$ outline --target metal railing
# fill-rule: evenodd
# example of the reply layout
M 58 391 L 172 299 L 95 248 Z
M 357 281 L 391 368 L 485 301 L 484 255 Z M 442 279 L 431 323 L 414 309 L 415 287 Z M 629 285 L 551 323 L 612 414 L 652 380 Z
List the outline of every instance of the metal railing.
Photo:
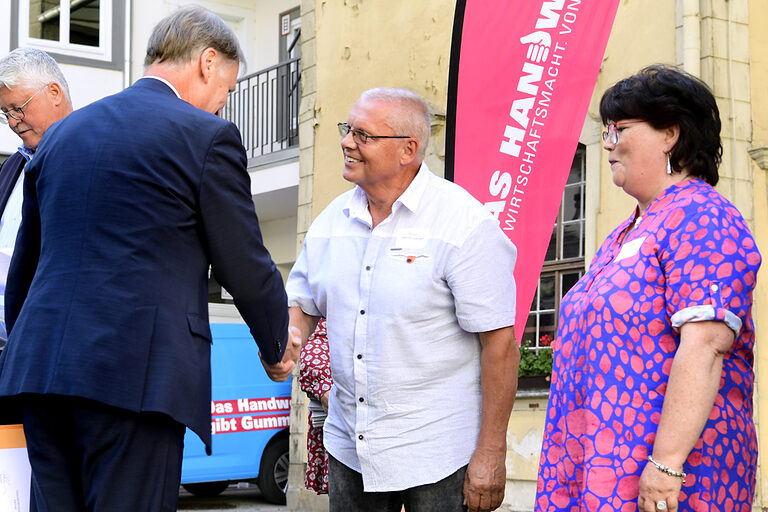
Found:
M 241 133 L 244 145 L 249 159 L 266 155 L 290 148 L 298 146 L 298 113 L 301 94 L 300 80 L 301 76 L 300 58 L 295 58 L 254 73 L 239 80 L 235 90 L 230 95 L 222 116 L 236 124 Z

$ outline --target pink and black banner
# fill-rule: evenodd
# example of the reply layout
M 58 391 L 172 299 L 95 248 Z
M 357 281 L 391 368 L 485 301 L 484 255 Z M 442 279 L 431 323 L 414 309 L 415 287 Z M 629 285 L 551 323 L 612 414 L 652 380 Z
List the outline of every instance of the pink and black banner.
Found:
M 501 227 L 519 250 L 515 274 L 517 289 L 516 337 L 521 340 L 558 209 L 618 5 L 620 0 L 458 0 L 454 24 L 449 85 L 445 174 L 483 203 L 498 219 Z

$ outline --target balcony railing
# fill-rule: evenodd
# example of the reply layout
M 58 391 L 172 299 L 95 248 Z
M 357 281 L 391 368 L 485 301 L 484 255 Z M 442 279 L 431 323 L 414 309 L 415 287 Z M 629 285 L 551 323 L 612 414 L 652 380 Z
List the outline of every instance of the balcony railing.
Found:
M 254 73 L 239 80 L 235 90 L 230 95 L 222 116 L 236 124 L 240 130 L 245 148 L 249 159 L 254 158 L 298 146 L 298 112 L 301 95 L 300 80 L 301 75 L 300 57 L 282 62 L 272 67 Z

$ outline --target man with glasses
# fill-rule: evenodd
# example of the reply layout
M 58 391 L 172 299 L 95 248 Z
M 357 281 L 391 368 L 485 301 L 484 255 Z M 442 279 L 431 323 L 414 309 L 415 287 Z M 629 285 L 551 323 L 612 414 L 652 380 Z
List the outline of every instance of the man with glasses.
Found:
M 0 358 L 0 417 L 9 413 L 11 404 L 20 404 L 33 477 L 32 510 L 64 512 L 176 511 L 186 424 L 210 447 L 210 354 L 211 334 L 208 321 L 208 270 L 233 295 L 236 306 L 249 326 L 267 366 L 280 362 L 289 324 L 284 283 L 263 243 L 250 191 L 246 154 L 235 125 L 217 116 L 235 87 L 243 53 L 235 35 L 222 19 L 202 7 L 185 6 L 170 14 L 153 29 L 147 49 L 145 76 L 124 91 L 81 108 L 51 128 L 25 171 L 23 216 L 5 295 L 9 340 Z M 26 112 L 40 96 L 24 106 Z
M 0 349 L 5 345 L 7 338 L 4 316 L 4 294 L 7 269 L 21 219 L 22 189 L 23 177 L 22 170 L 34 153 L 43 135 L 52 124 L 73 112 L 67 83 L 57 63 L 43 51 L 30 48 L 17 48 L 0 59 L 0 122 L 8 125 L 22 140 L 22 145 L 0 167 L 0 263 Z
M 365 511 L 436 510 L 447 512 L 495 510 L 502 503 L 505 485 L 506 430 L 516 389 L 519 354 L 512 327 L 515 315 L 515 283 L 512 275 L 517 252 L 492 215 L 463 189 L 432 174 L 423 161 L 430 133 L 429 111 L 423 99 L 409 90 L 382 88 L 365 91 L 339 128 L 344 159 L 343 178 L 357 186 L 334 200 L 314 221 L 305 238 L 303 250 L 287 281 L 292 329 L 304 341 L 320 317 L 326 317 L 333 385 L 323 440 L 329 455 L 329 492 L 331 512 Z M 286 378 L 297 355 L 293 344 L 284 356 L 282 372 L 269 371 L 274 379 Z

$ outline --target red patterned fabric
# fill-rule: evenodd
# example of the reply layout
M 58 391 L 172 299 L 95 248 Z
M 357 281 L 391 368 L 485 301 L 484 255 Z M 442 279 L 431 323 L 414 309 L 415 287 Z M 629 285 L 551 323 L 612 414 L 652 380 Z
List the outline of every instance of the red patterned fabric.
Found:
M 311 397 L 319 401 L 322 395 L 330 391 L 333 383 L 331 372 L 325 319 L 321 319 L 315 331 L 307 340 L 302 349 L 300 357 L 300 369 L 299 382 L 302 390 Z M 313 427 L 311 413 L 310 411 L 307 440 L 307 468 L 305 476 L 305 484 L 308 489 L 313 490 L 320 494 L 328 493 L 328 457 L 323 445 L 323 432 L 322 427 Z

